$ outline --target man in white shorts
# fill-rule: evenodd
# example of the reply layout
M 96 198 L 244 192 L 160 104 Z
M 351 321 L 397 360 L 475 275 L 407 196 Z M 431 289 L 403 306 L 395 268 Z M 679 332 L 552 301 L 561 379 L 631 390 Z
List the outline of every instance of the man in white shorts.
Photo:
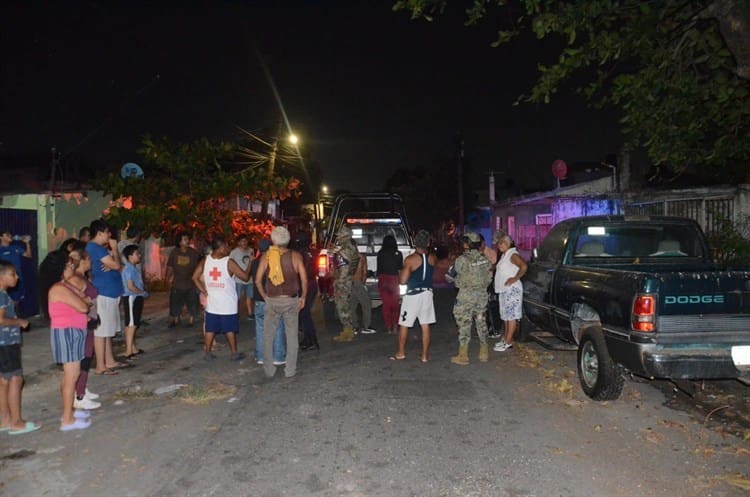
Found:
M 123 292 L 122 279 L 120 274 L 121 264 L 116 240 L 111 238 L 109 226 L 103 220 L 96 220 L 91 223 L 90 230 L 92 238 L 86 245 L 86 249 L 91 258 L 91 271 L 92 282 L 98 291 L 97 302 L 97 312 L 101 321 L 100 325 L 94 330 L 94 346 L 96 361 L 96 374 L 107 375 L 113 375 L 118 374 L 117 369 L 127 366 L 115 360 L 112 349 L 112 337 L 121 330 L 119 307 L 119 301 Z
M 415 237 L 415 252 L 406 257 L 399 275 L 400 286 L 406 286 L 406 292 L 403 296 L 399 314 L 398 348 L 396 353 L 389 358 L 395 361 L 406 359 L 405 349 L 408 332 L 418 318 L 422 333 L 422 351 L 420 359 L 423 363 L 429 360 L 428 352 L 430 343 L 430 325 L 436 322 L 433 298 L 433 273 L 437 259 L 435 255 L 429 251 L 430 234 L 424 230 L 420 230 Z

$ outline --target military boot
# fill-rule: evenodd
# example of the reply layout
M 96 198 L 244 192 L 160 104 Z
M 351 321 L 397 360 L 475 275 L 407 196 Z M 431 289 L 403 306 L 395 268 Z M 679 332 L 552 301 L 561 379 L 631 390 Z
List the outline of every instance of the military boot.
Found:
M 458 355 L 451 357 L 451 363 L 459 365 L 469 365 L 470 363 L 468 357 L 468 344 L 466 345 L 460 345 Z
M 353 329 L 350 327 L 345 327 L 341 333 L 332 339 L 336 342 L 349 342 L 353 340 L 355 335 Z
M 488 344 L 486 343 L 481 343 L 480 346 L 479 356 L 478 358 L 480 362 L 487 362 L 489 357 L 488 348 Z

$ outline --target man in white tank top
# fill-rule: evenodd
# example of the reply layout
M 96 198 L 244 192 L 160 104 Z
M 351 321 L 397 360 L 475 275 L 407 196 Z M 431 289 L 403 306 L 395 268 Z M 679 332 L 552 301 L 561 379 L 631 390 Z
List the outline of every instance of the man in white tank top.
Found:
M 215 334 L 225 334 L 231 353 L 230 360 L 237 361 L 244 359 L 244 353 L 238 352 L 236 335 L 239 331 L 238 298 L 233 275 L 246 282 L 249 278 L 249 268 L 244 270 L 233 260 L 229 258 L 229 248 L 225 240 L 217 236 L 211 243 L 211 252 L 198 266 L 193 275 L 193 280 L 200 291 L 206 295 L 206 307 L 204 345 L 204 358 L 208 360 L 216 358 L 211 351 Z

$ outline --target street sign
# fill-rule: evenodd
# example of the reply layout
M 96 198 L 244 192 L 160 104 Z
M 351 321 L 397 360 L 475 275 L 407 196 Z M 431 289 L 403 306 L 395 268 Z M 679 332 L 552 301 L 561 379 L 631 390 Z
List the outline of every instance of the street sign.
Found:
M 125 179 L 131 177 L 139 178 L 143 178 L 144 174 L 143 170 L 139 165 L 135 163 L 130 162 L 124 164 L 121 169 L 121 177 Z
M 553 162 L 551 168 L 553 176 L 559 180 L 565 179 L 567 174 L 567 165 L 562 159 L 558 159 Z

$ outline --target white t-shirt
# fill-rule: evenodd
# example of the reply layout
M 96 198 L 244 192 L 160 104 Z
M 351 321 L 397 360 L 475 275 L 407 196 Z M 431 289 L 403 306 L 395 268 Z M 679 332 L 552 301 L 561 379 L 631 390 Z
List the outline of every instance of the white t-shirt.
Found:
M 253 258 L 253 249 L 249 247 L 243 250 L 242 248 L 236 246 L 230 253 L 229 257 L 237 263 L 243 271 L 248 268 Z M 234 276 L 235 282 L 242 284 L 251 284 L 251 282 L 242 280 L 236 276 Z
M 206 311 L 212 314 L 223 315 L 230 315 L 237 314 L 238 310 L 238 299 L 235 282 L 229 272 L 228 267 L 229 257 L 225 257 L 218 259 L 213 258 L 210 254 L 206 256 L 203 272 L 203 277 L 207 293 L 207 298 Z
M 509 286 L 505 286 L 505 283 L 508 279 L 516 276 L 520 268 L 515 264 L 511 260 L 512 255 L 518 253 L 516 248 L 510 248 L 505 252 L 503 253 L 497 265 L 496 270 L 494 284 L 495 292 L 499 293 L 507 291 L 516 286 L 523 288 L 520 280 L 517 281 Z

